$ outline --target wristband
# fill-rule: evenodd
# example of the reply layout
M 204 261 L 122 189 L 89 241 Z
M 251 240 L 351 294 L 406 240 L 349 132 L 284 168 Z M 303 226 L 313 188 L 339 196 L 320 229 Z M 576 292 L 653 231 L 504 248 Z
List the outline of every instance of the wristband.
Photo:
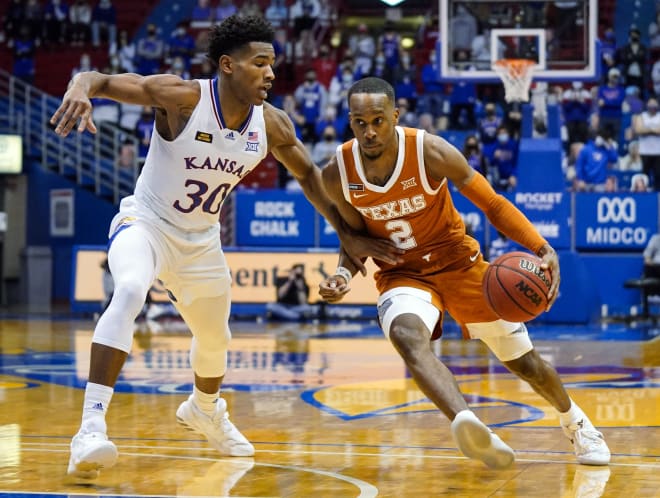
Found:
M 350 270 L 345 267 L 341 266 L 338 266 L 335 271 L 334 275 L 343 277 L 348 285 L 352 278 L 352 274 Z

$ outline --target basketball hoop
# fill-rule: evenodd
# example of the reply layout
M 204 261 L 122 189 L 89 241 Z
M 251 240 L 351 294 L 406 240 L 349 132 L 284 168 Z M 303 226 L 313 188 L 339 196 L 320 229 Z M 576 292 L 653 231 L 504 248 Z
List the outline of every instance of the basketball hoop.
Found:
M 496 72 L 503 82 L 505 89 L 505 100 L 508 102 L 529 102 L 529 90 L 532 79 L 534 67 L 536 65 L 535 61 L 526 59 L 502 59 L 495 61 L 492 65 L 493 72 Z

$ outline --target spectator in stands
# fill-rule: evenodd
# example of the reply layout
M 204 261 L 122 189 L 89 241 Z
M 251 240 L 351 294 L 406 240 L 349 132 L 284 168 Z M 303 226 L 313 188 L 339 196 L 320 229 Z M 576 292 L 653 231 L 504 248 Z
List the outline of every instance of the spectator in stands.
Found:
M 122 174 L 128 177 L 137 178 L 137 167 L 138 165 L 135 145 L 130 140 L 126 140 L 120 145 L 117 157 L 116 165 L 120 172 Z
M 62 0 L 49 0 L 44 10 L 44 38 L 49 42 L 60 43 L 60 44 L 65 42 L 67 34 L 68 20 L 68 15 L 69 9 L 67 4 Z
M 581 149 L 576 162 L 575 191 L 602 192 L 606 191 L 606 184 L 608 176 L 608 169 L 617 163 L 618 157 L 616 143 L 609 134 L 608 129 L 600 129 L 598 133 L 594 139 L 587 142 Z
M 41 45 L 41 38 L 43 34 L 43 10 L 39 1 L 40 0 L 26 0 L 23 23 L 29 27 L 30 36 L 34 41 L 36 46 Z
M 644 102 L 640 96 L 640 92 L 638 86 L 631 85 L 625 88 L 625 96 L 624 101 L 622 105 L 622 112 L 625 114 L 638 114 L 644 111 Z
M 568 135 L 568 140 L 569 144 L 577 142 L 587 142 L 589 130 L 588 121 L 591 109 L 591 93 L 583 87 L 582 82 L 577 81 L 572 83 L 571 88 L 566 89 L 562 96 L 562 107 L 563 115 Z
M 426 112 L 418 114 L 418 128 L 419 128 L 432 135 L 437 135 L 438 131 L 435 125 L 433 114 Z
M 653 93 L 656 98 L 660 98 L 660 58 L 652 66 L 651 74 Z
M 92 42 L 94 47 L 100 46 L 102 34 L 106 36 L 109 47 L 109 51 L 111 54 L 116 52 L 117 16 L 116 9 L 110 0 L 100 0 L 93 11 L 91 28 L 92 32 Z
M 198 0 L 196 4 L 191 13 L 191 20 L 196 23 L 210 22 L 213 17 L 214 12 L 209 3 L 209 0 Z
M 640 39 L 641 35 L 640 30 L 635 26 L 631 26 L 629 33 L 629 40 L 627 44 L 617 50 L 616 60 L 617 64 L 621 66 L 626 85 L 636 85 L 640 90 L 641 95 L 645 94 L 645 87 L 648 55 L 648 51 L 645 45 L 641 43 Z
M 199 65 L 195 69 L 194 67 L 195 71 L 192 75 L 193 78 L 200 79 L 212 79 L 217 72 L 211 63 L 208 59 L 204 58 Z
M 90 55 L 87 53 L 82 53 L 79 60 L 79 66 L 73 68 L 71 74 L 71 79 L 77 74 L 81 72 L 97 70 L 97 68 L 92 66 Z
M 644 264 L 650 265 L 652 264 L 656 265 L 660 265 L 660 233 L 652 235 L 643 252 Z
M 656 1 L 656 19 L 649 24 L 648 28 L 649 42 L 649 46 L 651 49 L 660 48 L 660 10 L 658 10 L 658 4 Z
M 362 74 L 370 74 L 373 62 L 376 52 L 376 43 L 374 38 L 369 32 L 367 25 L 363 23 L 358 25 L 356 33 L 349 37 L 348 43 L 348 47 L 354 58 L 356 67 Z
M 35 63 L 34 58 L 36 50 L 36 44 L 31 35 L 30 27 L 24 23 L 19 29 L 12 48 L 13 54 L 13 75 L 30 85 L 34 82 L 35 70 Z
M 305 119 L 302 131 L 303 137 L 303 142 L 309 142 L 313 143 L 317 141 L 315 126 L 321 115 L 321 112 L 325 107 L 328 98 L 327 89 L 316 79 L 316 73 L 313 68 L 308 68 L 305 74 L 305 81 L 296 88 L 294 95 L 298 106 Z
M 631 183 L 630 190 L 632 192 L 647 192 L 651 191 L 649 184 L 649 179 L 647 175 L 643 173 L 638 173 L 633 175 L 631 179 Z
M 182 56 L 176 56 L 171 59 L 171 63 L 169 68 L 165 71 L 169 74 L 173 74 L 178 76 L 183 79 L 187 80 L 191 78 L 191 74 L 186 67 L 186 64 Z
M 286 63 L 289 52 L 290 54 L 289 43 L 287 37 L 287 29 L 277 29 L 275 32 L 275 36 L 273 42 L 273 47 L 275 54 L 275 60 L 273 64 L 273 69 L 277 69 Z
M 264 16 L 275 28 L 282 28 L 286 27 L 288 20 L 288 8 L 285 0 L 271 0 L 270 5 L 266 8 Z
M 491 164 L 493 160 L 493 155 L 497 142 L 497 131 L 503 123 L 502 118 L 496 114 L 496 103 L 490 102 L 484 106 L 485 116 L 480 119 L 478 127 L 478 136 L 482 146 L 482 150 L 484 155 Z
M 320 167 L 324 167 L 331 157 L 335 155 L 337 147 L 342 143 L 337 138 L 337 132 L 333 126 L 326 126 L 319 141 L 314 144 L 311 155 L 315 164 Z
M 135 128 L 135 134 L 139 141 L 138 146 L 138 159 L 140 163 L 143 163 L 146 158 L 153 130 L 154 118 L 154 110 L 150 107 L 143 107 L 142 112 Z
M 282 108 L 286 113 L 292 122 L 298 139 L 302 140 L 302 129 L 305 122 L 305 117 L 299 112 L 295 97 L 291 94 L 286 94 L 283 99 Z M 285 171 L 285 168 L 281 168 Z
M 242 16 L 258 16 L 263 17 L 263 13 L 261 8 L 257 0 L 244 0 L 242 5 L 239 10 L 239 14 Z M 226 1 L 231 1 L 229 0 L 223 0 Z
M 328 101 L 337 108 L 337 116 L 348 115 L 347 94 L 348 90 L 355 80 L 352 64 L 344 64 L 339 75 L 336 75 L 332 78 L 328 93 Z
M 612 27 L 608 27 L 605 31 L 601 39 L 601 73 L 604 77 L 606 79 L 609 70 L 616 65 L 616 36 Z
M 335 57 L 331 53 L 329 46 L 326 44 L 322 44 L 319 49 L 318 57 L 311 63 L 316 73 L 317 79 L 325 88 L 329 88 L 332 78 L 337 72 L 338 65 Z
M 404 97 L 400 98 L 397 98 L 396 105 L 399 112 L 398 122 L 401 126 L 414 128 L 418 126 L 419 118 L 417 114 L 411 109 L 410 103 L 408 99 Z
M 450 106 L 450 128 L 464 130 L 472 130 L 476 128 L 475 108 L 477 97 L 475 84 L 467 80 L 455 81 L 449 98 Z M 462 69 L 469 69 L 468 53 L 462 50 L 457 53 L 456 60 Z
M 165 42 L 158 36 L 155 24 L 149 24 L 147 28 L 147 36 L 139 40 L 136 48 L 137 68 L 137 72 L 142 75 L 148 75 L 155 74 L 159 71 L 165 52 Z
M 325 107 L 319 120 L 316 124 L 316 136 L 323 136 L 324 130 L 329 127 L 335 130 L 335 134 L 340 137 L 341 141 L 344 142 L 343 138 L 346 133 L 350 133 L 350 130 L 347 130 L 348 124 L 348 119 L 345 114 L 337 115 L 336 107 L 329 102 L 328 102 Z
M 628 143 L 628 148 L 627 146 L 628 153 L 624 156 L 619 159 L 618 169 L 622 171 L 643 171 L 643 164 L 642 159 L 639 152 L 639 143 L 637 140 L 633 140 Z
M 290 20 L 293 26 L 294 42 L 296 45 L 295 58 L 305 60 L 316 57 L 316 48 L 313 41 L 312 31 L 321 11 L 321 7 L 318 0 L 297 0 L 290 6 Z
M 395 78 L 399 67 L 401 56 L 401 39 L 399 34 L 396 30 L 396 25 L 389 20 L 384 23 L 384 30 L 378 41 L 378 48 L 383 54 L 385 58 L 384 74 L 380 76 L 391 84 L 395 84 Z
M 492 185 L 492 180 L 488 172 L 488 162 L 482 152 L 480 146 L 478 138 L 476 135 L 468 135 L 465 139 L 462 153 L 470 166 L 489 180 Z
M 436 51 L 432 49 L 429 53 L 429 60 L 422 66 L 420 76 L 422 83 L 422 92 L 418 99 L 417 111 L 421 112 L 429 112 L 436 118 L 442 114 L 442 108 L 445 100 L 444 93 L 444 85 L 439 78 L 439 68 Z
M 130 39 L 127 31 L 122 29 L 119 33 L 119 41 L 117 51 L 117 55 L 119 59 L 120 65 L 124 70 L 126 72 L 135 72 L 135 68 L 136 48 L 134 43 Z
M 4 16 L 4 27 L 9 47 L 13 47 L 14 39 L 19 36 L 20 27 L 24 25 L 25 17 L 25 9 L 24 0 L 12 0 Z
M 406 73 L 398 78 L 396 85 L 394 85 L 395 91 L 395 95 L 406 99 L 412 109 L 416 110 L 417 98 L 416 82 L 412 80 L 412 74 Z
M 238 12 L 238 7 L 235 5 L 233 0 L 220 0 L 220 4 L 216 7 L 215 12 L 215 22 L 222 22 L 230 16 L 232 16 Z M 261 15 L 261 12 L 258 14 Z
M 456 51 L 464 51 L 469 54 L 472 44 L 478 33 L 477 25 L 477 21 L 474 15 L 468 10 L 466 6 L 462 4 L 458 4 L 454 14 L 449 21 L 450 44 L 451 48 L 455 51 L 454 55 L 456 55 Z
M 516 190 L 517 182 L 518 140 L 511 136 L 509 129 L 506 126 L 502 125 L 497 128 L 497 141 L 493 153 L 492 165 L 493 182 L 495 190 L 502 192 Z
M 633 116 L 633 130 L 639 141 L 639 149 L 642 160 L 644 173 L 649 177 L 650 183 L 654 190 L 660 191 L 660 114 L 658 111 L 658 100 L 654 98 L 650 98 L 647 102 L 646 107 L 646 111 L 640 114 Z
M 606 179 L 603 192 L 610 193 L 614 193 L 619 191 L 618 178 L 618 177 L 612 174 L 608 174 Z
M 76 0 L 74 4 L 69 9 L 70 33 L 70 41 L 73 46 L 82 46 L 90 39 L 90 27 L 92 19 L 92 8 L 87 0 Z
M 172 60 L 178 57 L 182 59 L 186 71 L 189 71 L 191 65 L 191 61 L 195 53 L 195 39 L 187 32 L 187 22 L 183 21 L 179 21 L 168 42 L 168 55 Z
M 616 67 L 609 70 L 607 84 L 599 87 L 598 92 L 598 128 L 609 129 L 609 135 L 616 140 L 620 140 L 622 121 L 622 106 L 625 96 L 625 89 L 619 82 L 621 73 Z

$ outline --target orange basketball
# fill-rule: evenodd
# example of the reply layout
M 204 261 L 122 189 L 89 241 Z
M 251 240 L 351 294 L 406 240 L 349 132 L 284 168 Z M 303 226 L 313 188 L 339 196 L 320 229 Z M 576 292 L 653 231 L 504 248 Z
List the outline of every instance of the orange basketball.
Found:
M 513 322 L 522 322 L 530 320 L 538 316 L 546 309 L 548 302 L 548 293 L 551 282 L 550 272 L 541 268 L 542 259 L 532 254 L 520 251 L 516 251 L 504 254 L 493 261 L 484 275 L 483 284 L 484 293 L 491 308 L 502 319 Z

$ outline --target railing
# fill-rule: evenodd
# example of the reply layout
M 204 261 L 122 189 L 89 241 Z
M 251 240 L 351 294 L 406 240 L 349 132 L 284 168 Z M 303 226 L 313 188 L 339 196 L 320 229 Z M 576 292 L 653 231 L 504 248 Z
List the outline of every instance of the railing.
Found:
M 117 204 L 121 198 L 132 193 L 139 171 L 137 157 L 129 167 L 119 167 L 117 160 L 120 147 L 125 141 L 129 141 L 137 150 L 137 138 L 114 124 L 108 122 L 96 123 L 98 130 L 96 134 L 72 132 L 68 137 L 63 138 L 55 134 L 49 120 L 60 104 L 60 100 L 41 91 L 0 69 L 0 114 L 7 118 L 0 124 L 11 132 L 22 135 L 27 156 L 40 162 L 45 169 L 56 172 L 74 181 L 78 184 Z

